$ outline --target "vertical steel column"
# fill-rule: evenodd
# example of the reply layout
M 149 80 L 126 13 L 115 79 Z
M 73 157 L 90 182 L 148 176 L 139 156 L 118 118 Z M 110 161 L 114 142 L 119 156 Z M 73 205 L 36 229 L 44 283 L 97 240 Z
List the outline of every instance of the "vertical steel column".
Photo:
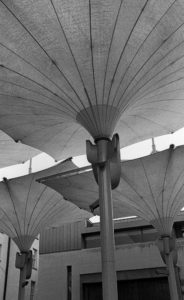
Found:
M 176 279 L 175 269 L 174 269 L 172 253 L 168 254 L 170 255 L 166 255 L 165 260 L 166 258 L 166 264 L 168 268 L 168 274 L 169 288 L 170 292 L 171 300 L 179 300 L 178 291 L 178 289 Z
M 98 175 L 99 193 L 100 215 L 101 239 L 101 247 L 102 269 L 102 278 L 103 296 L 103 300 L 118 300 L 117 284 L 117 280 L 115 264 L 115 248 L 114 237 L 113 214 L 112 202 L 111 191 L 111 187 L 110 164 L 109 159 L 106 160 L 107 154 L 107 144 L 108 142 L 104 140 L 97 141 L 97 149 L 99 160 L 105 161 L 101 164 L 98 164 Z
M 18 300 L 24 300 L 25 298 L 25 287 L 24 283 L 26 282 L 26 264 L 24 264 L 23 268 L 20 268 L 20 274 L 19 285 Z
M 89 141 L 87 141 L 87 156 L 88 160 L 92 165 L 95 178 L 99 186 L 99 193 L 100 215 L 101 239 L 101 247 L 102 269 L 102 278 L 103 296 L 103 300 L 118 300 L 117 281 L 115 262 L 115 250 L 114 235 L 113 216 L 113 212 L 111 191 L 112 187 L 115 188 L 119 184 L 120 176 L 120 161 L 119 140 L 118 135 L 114 135 L 112 141 L 106 138 L 100 138 L 95 141 L 96 145 L 94 145 Z
M 103 300 L 114 300 L 118 299 L 117 288 L 117 281 L 115 265 L 115 248 L 114 239 L 113 216 L 112 209 L 111 188 L 111 184 L 110 173 L 109 162 L 106 162 L 103 167 L 98 167 L 99 189 L 100 216 L 101 238 L 101 246 L 102 268 L 102 273 L 103 295 Z
M 27 278 L 28 280 L 31 276 L 32 268 L 32 252 L 30 249 L 29 251 L 18 253 L 16 255 L 15 267 L 19 269 L 20 269 L 20 273 L 19 286 L 18 300 L 24 300 L 25 298 L 25 287 L 28 283 Z
M 163 245 L 165 260 L 166 266 L 167 264 L 168 272 L 168 278 L 170 294 L 171 300 L 179 300 L 178 289 L 176 278 L 176 275 L 173 260 L 173 254 L 170 243 L 170 237 L 166 237 L 168 236 L 164 237 L 163 238 Z

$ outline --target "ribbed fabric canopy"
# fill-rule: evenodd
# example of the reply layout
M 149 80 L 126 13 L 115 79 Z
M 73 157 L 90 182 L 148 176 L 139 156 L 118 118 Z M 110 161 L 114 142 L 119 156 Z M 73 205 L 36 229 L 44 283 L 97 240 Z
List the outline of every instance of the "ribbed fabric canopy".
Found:
M 0 0 L 0 128 L 4 130 L 15 139 L 44 151 L 59 159 L 84 152 L 84 140 L 89 138 L 89 133 L 95 138 L 102 137 L 111 137 L 114 131 L 119 132 L 122 147 L 146 138 L 172 132 L 184 125 L 184 102 L 183 98 L 184 84 L 184 6 L 183 0 L 50 0 Z
M 40 178 L 42 183 L 54 189 L 61 194 L 64 198 L 78 206 L 79 208 L 84 209 L 90 212 L 93 208 L 95 214 L 99 214 L 99 203 L 98 198 L 99 200 L 98 186 L 94 178 L 94 176 L 90 166 L 82 168 L 77 168 L 73 163 L 73 167 L 68 171 L 59 173 L 56 172 L 49 176 L 45 178 Z M 117 199 L 113 199 L 113 214 L 114 218 L 131 216 L 135 213 L 131 209 L 123 205 L 120 199 L 116 198 Z M 63 162 L 63 167 L 65 164 Z
M 67 201 L 65 201 L 61 195 L 50 188 L 43 185 L 35 181 L 40 175 L 52 174 L 52 167 L 50 169 L 40 172 L 8 180 L 6 179 L 0 183 L 0 230 L 4 232 L 13 239 L 21 251 L 28 251 L 38 233 L 46 227 L 49 227 L 52 223 L 60 225 L 63 223 L 69 223 L 85 219 L 91 217 L 89 213 L 80 209 L 73 204 Z M 59 171 L 62 167 L 62 163 L 55 168 Z M 64 169 L 67 168 L 67 163 L 66 161 Z M 70 166 L 70 161 L 68 161 L 68 167 Z
M 170 149 L 137 159 L 124 162 L 121 163 L 121 178 L 119 186 L 112 192 L 114 217 L 121 217 L 135 215 L 145 219 L 155 227 L 161 235 L 166 234 L 171 234 L 173 224 L 179 212 L 184 205 L 184 145 L 174 149 Z M 42 180 L 43 183 L 53 188 L 70 201 L 74 203 L 81 208 L 89 210 L 89 206 L 98 199 L 97 185 L 94 179 L 92 171 L 84 172 L 85 168 L 78 170 L 78 174 L 67 176 L 67 173 L 46 179 Z
M 139 216 L 148 221 L 157 229 L 160 235 L 171 235 L 173 224 L 179 212 L 184 205 L 184 147 L 182 146 L 175 149 L 170 149 L 142 158 L 122 163 L 121 170 L 121 182 L 117 189 L 113 195 L 114 199 L 119 199 L 121 203 L 131 208 L 137 216 Z
M 23 163 L 33 157 L 39 154 L 40 152 L 37 150 L 33 148 L 20 143 L 15 143 L 12 138 L 11 138 L 6 134 L 4 132 L 0 131 L 0 168 L 6 167 L 12 165 L 14 165 L 19 163 Z

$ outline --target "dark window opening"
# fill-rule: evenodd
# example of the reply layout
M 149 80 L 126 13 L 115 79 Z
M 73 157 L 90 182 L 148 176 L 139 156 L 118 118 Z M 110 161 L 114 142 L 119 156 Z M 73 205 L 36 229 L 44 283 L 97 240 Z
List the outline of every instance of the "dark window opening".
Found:
M 71 266 L 67 266 L 67 300 L 71 300 L 72 298 L 72 268 Z
M 170 298 L 167 278 L 165 277 L 162 277 L 158 278 L 149 278 L 143 279 L 118 281 L 118 300 L 156 300 L 170 300 Z M 99 281 L 95 283 L 84 283 L 83 286 L 83 299 L 81 300 L 102 300 L 102 285 Z
M 121 229 L 116 229 L 115 232 L 115 244 L 117 245 L 121 245 L 139 243 L 145 242 L 154 241 L 158 238 L 158 234 L 156 230 L 151 226 L 146 226 L 142 228 Z M 100 247 L 100 232 L 93 232 L 91 233 L 86 233 L 82 235 L 83 243 L 83 247 L 86 248 L 93 248 Z

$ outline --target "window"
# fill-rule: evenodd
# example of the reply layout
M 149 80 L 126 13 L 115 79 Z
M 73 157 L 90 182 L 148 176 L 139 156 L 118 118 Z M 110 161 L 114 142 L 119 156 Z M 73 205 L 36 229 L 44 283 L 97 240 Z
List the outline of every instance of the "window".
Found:
M 157 239 L 158 235 L 157 230 L 151 227 L 153 226 L 147 226 L 143 227 L 139 227 L 126 229 L 115 229 L 114 235 L 115 237 L 115 244 L 118 245 L 132 244 L 137 243 L 141 243 L 150 241 L 154 241 Z M 83 246 L 85 248 L 91 248 L 100 247 L 101 243 L 100 232 L 89 232 L 91 233 L 86 233 L 82 234 Z
M 37 269 L 38 265 L 37 267 L 38 257 L 38 250 L 33 248 L 32 253 L 32 258 L 33 260 L 32 265 L 33 269 Z
M 72 266 L 67 266 L 67 300 L 71 300 L 72 298 Z
M 30 300 L 33 300 L 35 295 L 35 288 L 36 284 L 35 281 L 31 281 L 31 285 L 30 296 Z

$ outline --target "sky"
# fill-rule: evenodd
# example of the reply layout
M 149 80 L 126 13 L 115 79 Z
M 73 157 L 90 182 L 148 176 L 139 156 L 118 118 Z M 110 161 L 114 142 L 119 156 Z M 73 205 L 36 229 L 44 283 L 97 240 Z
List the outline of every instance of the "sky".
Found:
M 142 142 L 134 144 L 125 148 L 121 149 L 121 159 L 125 160 L 132 159 L 148 155 L 152 152 L 152 141 L 153 140 L 149 139 Z M 162 136 L 154 138 L 155 145 L 157 151 L 161 151 L 169 148 L 170 144 L 174 144 L 176 146 L 180 145 L 184 145 L 184 128 L 183 128 L 172 134 Z M 22 164 L 12 166 L 0 169 L 0 181 L 3 177 L 10 178 L 16 177 L 28 174 L 29 170 L 30 163 L 29 161 Z M 31 163 L 32 167 L 32 172 L 35 172 L 44 169 L 48 168 L 56 164 L 55 160 L 50 156 L 44 153 L 42 153 L 33 158 Z M 73 158 L 73 162 L 79 167 L 83 167 L 84 166 L 89 165 L 85 155 L 84 155 Z

